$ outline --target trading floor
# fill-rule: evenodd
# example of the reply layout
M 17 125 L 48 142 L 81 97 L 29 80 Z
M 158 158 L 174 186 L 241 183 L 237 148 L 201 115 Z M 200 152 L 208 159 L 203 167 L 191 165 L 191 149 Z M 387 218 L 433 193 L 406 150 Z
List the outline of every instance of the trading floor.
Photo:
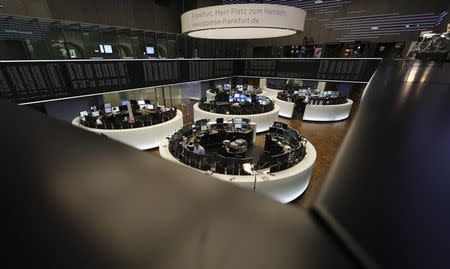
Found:
M 302 208 L 306 208 L 310 207 L 315 198 L 318 193 L 328 171 L 339 146 L 345 136 L 357 110 L 357 100 L 355 100 L 349 119 L 336 122 L 310 122 L 299 119 L 290 119 L 279 117 L 279 121 L 286 123 L 291 127 L 296 129 L 310 141 L 314 146 L 317 152 L 317 158 L 315 162 L 312 176 L 307 189 L 300 197 L 290 203 L 291 204 Z M 186 110 L 184 111 L 183 124 L 193 122 L 193 112 L 192 108 L 196 101 L 186 102 Z M 255 145 L 258 147 L 264 147 L 264 133 L 259 133 L 257 137 Z M 160 157 L 159 150 L 157 148 L 146 151 L 156 156 Z

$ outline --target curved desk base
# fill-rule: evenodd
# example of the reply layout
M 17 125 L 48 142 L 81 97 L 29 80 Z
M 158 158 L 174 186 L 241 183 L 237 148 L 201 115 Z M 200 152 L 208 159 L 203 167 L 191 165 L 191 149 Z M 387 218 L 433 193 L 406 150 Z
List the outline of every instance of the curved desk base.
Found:
M 159 147 L 161 140 L 183 127 L 183 116 L 181 111 L 177 109 L 177 115 L 169 121 L 154 125 L 145 127 L 125 129 L 97 129 L 84 126 L 80 124 L 80 118 L 78 117 L 73 120 L 72 124 L 85 130 L 98 134 L 102 134 L 116 141 L 123 143 L 140 150 L 144 150 Z
M 310 121 L 337 121 L 346 119 L 349 117 L 353 101 L 347 98 L 347 103 L 343 104 L 333 105 L 309 105 L 311 104 L 306 105 L 305 110 L 303 117 L 303 120 Z
M 247 118 L 252 122 L 256 123 L 256 133 L 267 131 L 273 124 L 278 118 L 279 108 L 275 103 L 274 109 L 271 111 L 265 113 L 257 114 L 241 115 L 221 114 L 205 111 L 199 108 L 199 103 L 196 103 L 193 107 L 194 121 L 202 119 L 208 119 L 211 121 L 215 121 L 219 118 L 223 118 L 226 121 L 236 118 Z
M 287 203 L 299 197 L 307 188 L 312 172 L 313 166 L 317 156 L 316 151 L 312 144 L 308 142 L 306 146 L 306 151 L 307 153 L 304 159 L 297 165 L 285 170 L 277 172 L 272 175 L 264 174 L 256 176 L 256 191 L 265 195 L 281 203 Z M 241 176 L 235 175 L 213 174 L 211 176 L 221 180 L 233 183 L 241 187 L 253 190 L 255 175 L 249 175 Z M 165 159 L 204 173 L 206 172 L 188 166 L 182 163 L 171 154 L 168 147 L 168 139 L 164 139 L 161 143 L 159 150 L 161 157 Z
M 278 105 L 280 109 L 279 116 L 287 118 L 292 118 L 293 116 L 294 109 L 295 105 L 295 103 L 282 100 L 279 99 L 275 96 L 273 99 L 276 105 Z

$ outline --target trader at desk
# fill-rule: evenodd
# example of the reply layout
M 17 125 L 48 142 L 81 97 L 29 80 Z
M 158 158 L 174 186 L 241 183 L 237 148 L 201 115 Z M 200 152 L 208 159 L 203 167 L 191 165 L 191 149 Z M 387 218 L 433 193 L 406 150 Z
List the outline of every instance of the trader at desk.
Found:
M 195 140 L 194 139 L 193 145 L 194 143 L 193 151 L 195 154 L 204 155 L 205 153 L 205 151 L 204 147 L 202 147 L 199 143 L 199 141 Z

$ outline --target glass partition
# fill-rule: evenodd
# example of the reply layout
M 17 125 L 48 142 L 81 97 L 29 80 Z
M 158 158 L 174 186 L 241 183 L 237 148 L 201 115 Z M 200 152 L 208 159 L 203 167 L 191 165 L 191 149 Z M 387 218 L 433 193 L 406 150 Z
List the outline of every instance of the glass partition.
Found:
M 16 28 L 12 17 L 0 17 L 0 55 L 2 59 L 11 60 L 18 59 L 20 60 L 25 59 L 29 59 L 27 52 L 21 39 L 19 33 Z
M 166 58 L 168 57 L 167 40 L 167 34 L 163 33 L 157 33 L 156 37 L 157 41 L 157 49 L 158 57 L 161 58 Z
M 103 58 L 103 53 L 100 52 L 100 46 L 102 42 L 101 41 L 100 29 L 98 25 L 83 24 L 81 27 L 82 33 L 86 48 L 88 57 L 91 58 Z
M 135 57 L 141 59 L 146 58 L 146 49 L 145 42 L 144 31 L 140 30 L 132 30 L 131 33 L 131 39 Z
M 167 37 L 167 48 L 168 58 L 177 58 L 177 39 L 175 34 L 168 34 Z
M 135 58 L 135 54 L 133 48 L 131 37 L 131 30 L 129 29 L 117 29 L 117 36 L 119 44 L 119 53 L 122 59 L 123 58 L 129 59 L 131 58 Z
M 156 33 L 152 32 L 145 32 L 145 38 L 146 54 L 147 58 L 157 58 L 158 56 L 157 46 L 156 39 Z
M 103 53 L 103 57 L 107 59 L 116 59 L 120 58 L 118 41 L 117 37 L 116 28 L 114 27 L 101 27 L 100 30 L 102 39 L 102 43 L 100 46 L 100 52 Z
M 24 44 L 30 58 L 31 59 L 50 59 L 50 54 L 43 35 L 41 30 L 37 19 L 30 19 L 16 18 L 14 21 L 18 32 L 23 41 L 23 45 Z
M 64 35 L 62 30 L 61 23 L 57 21 L 47 20 L 38 20 L 47 45 L 50 53 L 51 59 L 65 59 L 70 58 L 66 48 Z
M 66 42 L 66 48 L 68 52 L 69 58 L 73 59 L 76 58 L 88 58 L 86 51 L 84 40 L 82 35 L 81 30 L 80 24 L 76 23 L 65 23 L 67 24 L 62 24 L 63 31 Z

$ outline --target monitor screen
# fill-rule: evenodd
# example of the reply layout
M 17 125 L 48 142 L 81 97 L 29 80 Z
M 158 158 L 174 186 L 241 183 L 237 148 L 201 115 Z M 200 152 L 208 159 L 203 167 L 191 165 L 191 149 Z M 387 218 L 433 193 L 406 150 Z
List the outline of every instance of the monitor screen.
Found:
M 239 95 L 241 94 L 238 93 L 234 94 L 235 99 L 236 98 L 239 98 L 241 96 Z
M 205 131 L 209 128 L 205 125 L 201 126 L 201 131 Z
M 232 97 L 229 97 L 229 102 L 231 102 L 229 103 L 234 102 L 234 97 L 230 96 Z
M 229 84 L 224 84 L 223 86 L 224 90 L 228 90 L 231 89 L 231 85 Z
M 83 117 L 84 117 L 88 116 L 88 112 L 86 111 L 82 111 L 81 113 L 80 111 L 80 116 Z
M 119 107 L 115 106 L 117 107 L 112 107 L 112 112 L 116 113 L 119 112 Z
M 105 110 L 107 108 L 111 108 L 111 103 L 106 103 L 104 104 Z
M 246 100 L 245 96 L 244 99 L 242 96 L 240 99 L 240 102 L 244 103 Z
M 154 110 L 154 105 L 148 105 L 147 108 L 152 110 L 153 108 Z
M 101 43 L 99 46 L 101 54 L 102 53 L 106 52 L 104 51 L 104 47 Z
M 294 91 L 294 94 L 299 94 L 299 91 Z
M 111 107 L 107 107 L 109 108 L 105 108 L 105 113 L 111 113 L 112 111 Z
M 128 105 L 129 101 L 127 100 L 122 100 L 121 103 L 121 105 Z
M 234 123 L 239 124 L 237 123 L 242 123 L 242 121 L 243 123 L 242 118 L 235 118 L 234 121 Z
M 113 53 L 113 50 L 111 45 L 106 44 L 102 45 L 104 46 L 104 52 L 109 54 Z
M 237 90 L 241 89 L 242 90 L 243 89 L 243 85 L 236 85 L 236 89 L 239 89 Z
M 235 126 L 236 129 L 241 129 L 242 127 L 242 123 L 236 123 Z
M 247 88 L 247 90 L 253 90 L 253 86 L 252 85 L 248 85 Z
M 92 112 L 92 114 L 93 117 L 98 117 L 100 115 L 99 112 L 100 111 L 96 111 Z
M 252 102 L 252 101 L 251 97 L 246 97 L 246 101 L 248 102 Z
M 138 100 L 138 105 L 145 105 L 145 100 Z
M 146 53 L 151 55 L 155 54 L 155 52 L 154 47 L 150 46 L 147 46 L 146 49 Z

